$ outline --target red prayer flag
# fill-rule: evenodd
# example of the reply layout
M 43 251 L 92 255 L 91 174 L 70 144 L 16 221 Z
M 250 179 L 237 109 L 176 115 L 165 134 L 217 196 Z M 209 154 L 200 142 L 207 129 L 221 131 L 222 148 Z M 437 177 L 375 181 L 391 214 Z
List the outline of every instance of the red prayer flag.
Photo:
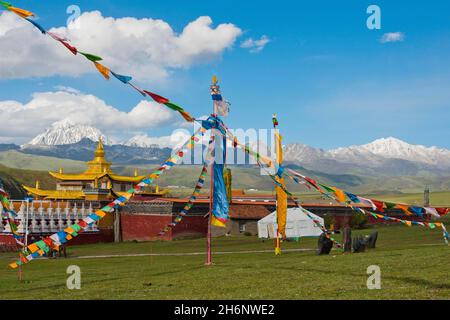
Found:
M 74 47 L 70 45 L 66 42 L 65 41 L 57 40 L 61 43 L 75 55 L 77 55 L 78 51 L 77 48 Z
M 316 181 L 308 177 L 304 177 L 304 179 L 308 182 L 314 187 L 318 190 L 320 191 L 321 189 L 317 186 Z
M 370 199 L 374 204 L 379 212 L 384 212 L 384 202 L 372 199 Z
M 149 95 L 152 99 L 161 104 L 169 103 L 170 101 L 168 99 L 153 93 L 145 90 L 143 90 L 145 93 Z
M 445 214 L 449 213 L 449 208 L 435 208 L 439 215 L 442 216 L 447 215 Z

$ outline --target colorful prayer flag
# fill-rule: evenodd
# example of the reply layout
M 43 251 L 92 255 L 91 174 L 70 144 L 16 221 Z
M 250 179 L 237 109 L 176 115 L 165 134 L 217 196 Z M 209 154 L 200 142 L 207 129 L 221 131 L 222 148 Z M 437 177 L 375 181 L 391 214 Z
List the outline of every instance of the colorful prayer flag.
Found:
M 111 74 L 120 81 L 124 83 L 124 84 L 128 84 L 132 79 L 132 77 L 128 76 L 126 76 L 114 73 L 115 72 L 111 71 Z
M 93 62 L 97 62 L 103 60 L 101 57 L 91 54 L 78 51 L 78 53 L 84 56 L 89 60 Z
M 26 20 L 32 24 L 39 30 L 40 30 L 42 34 L 46 34 L 46 30 L 36 22 L 28 18 L 25 18 L 25 20 Z
M 34 16 L 34 13 L 30 12 L 30 11 L 15 7 L 14 7 L 11 5 L 7 6 L 5 6 L 5 8 L 12 12 L 13 12 L 21 17 L 25 19 L 29 17 Z
M 109 80 L 110 78 L 110 69 L 99 63 L 98 62 L 94 62 L 95 67 L 97 68 L 99 72 L 103 75 L 105 79 Z

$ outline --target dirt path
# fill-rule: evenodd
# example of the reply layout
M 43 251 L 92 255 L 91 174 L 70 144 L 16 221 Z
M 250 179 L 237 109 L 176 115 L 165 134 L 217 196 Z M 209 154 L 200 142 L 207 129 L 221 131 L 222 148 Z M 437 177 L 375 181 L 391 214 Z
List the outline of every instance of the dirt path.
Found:
M 157 256 L 188 256 L 205 255 L 205 252 L 192 252 L 190 253 L 156 253 L 134 254 L 121 254 L 101 255 L 70 257 L 72 259 L 94 259 L 109 258 L 130 257 L 134 257 Z M 213 252 L 214 255 L 235 254 L 261 253 L 273 253 L 273 250 L 251 250 L 247 251 L 233 251 Z M 302 252 L 311 251 L 314 249 L 286 249 L 282 252 Z

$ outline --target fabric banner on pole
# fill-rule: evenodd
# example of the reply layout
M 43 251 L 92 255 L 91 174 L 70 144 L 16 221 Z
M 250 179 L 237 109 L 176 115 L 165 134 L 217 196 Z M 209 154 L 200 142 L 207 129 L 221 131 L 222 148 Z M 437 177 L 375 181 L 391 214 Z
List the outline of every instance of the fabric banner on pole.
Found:
M 277 208 L 277 218 L 278 230 L 280 234 L 281 234 L 283 238 L 286 236 L 285 231 L 286 227 L 287 213 L 287 195 L 285 191 L 284 192 L 285 186 L 284 180 L 282 176 L 282 173 L 278 172 L 275 180 L 281 184 L 276 186 Z M 277 130 L 275 133 L 277 158 L 277 162 L 280 166 L 283 160 L 282 151 L 282 137 Z
M 229 205 L 227 193 L 227 189 L 225 184 L 224 175 L 224 169 L 226 157 L 226 138 L 220 139 L 221 135 L 215 128 L 212 131 L 216 138 L 216 143 L 217 148 L 215 150 L 215 154 L 219 154 L 223 157 L 215 157 L 213 168 L 214 172 L 214 182 L 213 203 L 211 224 L 220 227 L 225 227 L 228 219 Z M 219 145 L 217 142 L 221 142 Z
M 229 206 L 227 194 L 223 174 L 224 164 L 220 164 L 214 163 L 214 184 L 213 205 L 213 209 L 212 224 L 219 227 L 225 227 L 228 219 L 228 214 Z

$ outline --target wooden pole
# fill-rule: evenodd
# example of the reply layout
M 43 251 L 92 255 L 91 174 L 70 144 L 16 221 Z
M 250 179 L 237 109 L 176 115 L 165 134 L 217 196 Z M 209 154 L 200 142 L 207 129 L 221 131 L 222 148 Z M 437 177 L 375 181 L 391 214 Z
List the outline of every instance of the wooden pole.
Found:
M 207 244 L 206 261 L 205 265 L 208 266 L 212 265 L 212 252 L 211 248 L 212 232 L 211 227 L 213 207 L 214 177 L 214 159 L 210 167 L 210 199 L 209 210 L 208 223 L 207 240 Z

